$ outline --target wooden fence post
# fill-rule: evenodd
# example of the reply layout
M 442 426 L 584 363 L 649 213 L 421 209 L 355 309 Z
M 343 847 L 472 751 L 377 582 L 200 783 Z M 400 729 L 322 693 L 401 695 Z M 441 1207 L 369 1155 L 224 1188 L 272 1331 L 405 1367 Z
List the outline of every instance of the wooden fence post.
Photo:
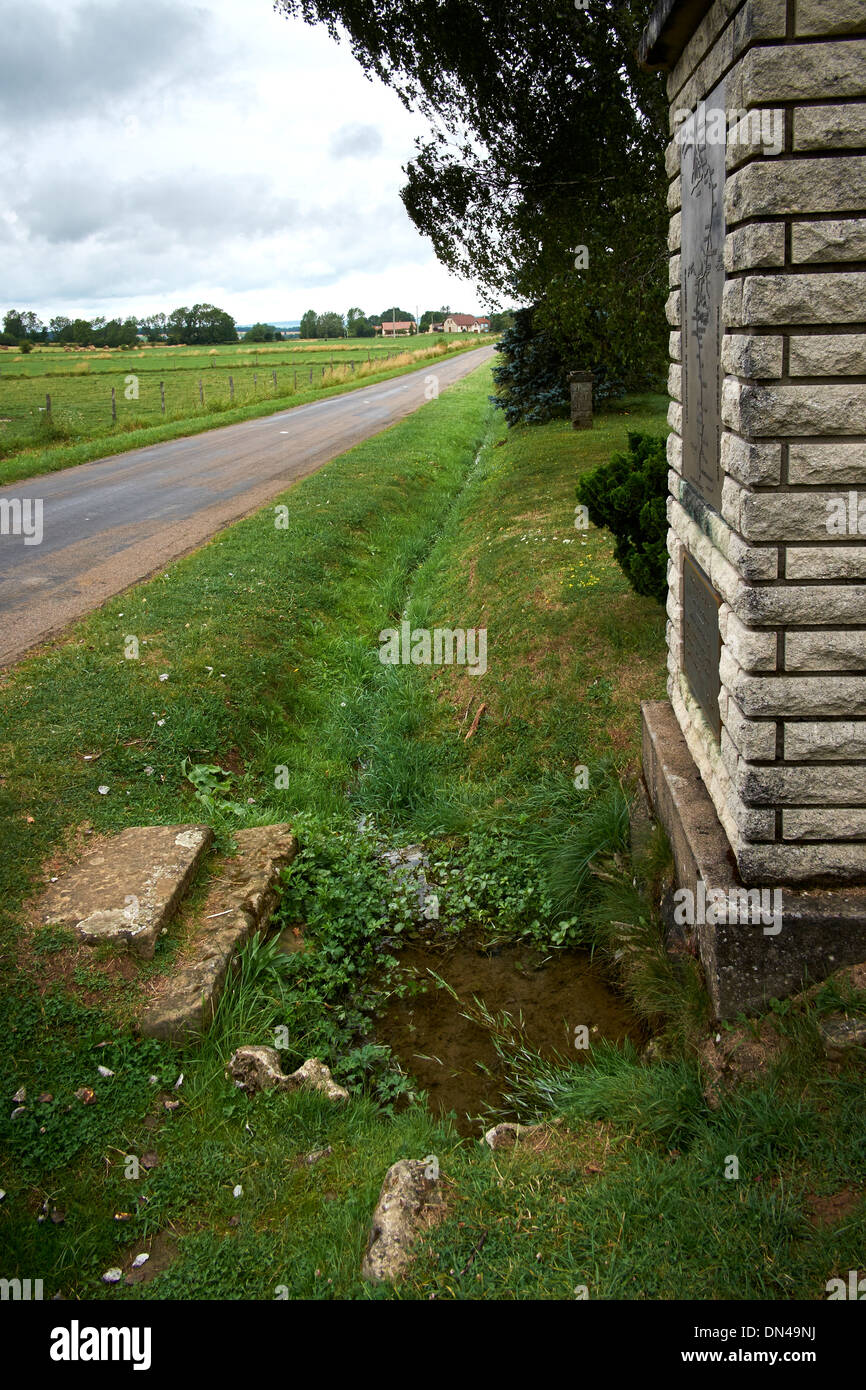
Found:
M 272 374 L 273 378 L 274 389 L 275 391 L 278 389 L 277 384 L 277 377 L 276 370 L 273 370 Z
M 203 386 L 202 379 L 199 379 L 199 389 L 200 403 L 203 407 L 204 402 L 203 393 Z
M 161 412 L 165 415 L 165 394 L 164 381 L 160 381 L 161 408 Z
M 116 389 L 112 385 L 111 392 L 111 399 L 112 419 L 115 423 L 117 418 L 116 401 Z
M 230 396 L 230 400 L 233 401 L 234 399 L 234 387 L 233 378 L 230 374 L 229 378 Z
M 49 393 L 46 393 L 46 413 L 50 421 L 51 415 L 51 397 Z

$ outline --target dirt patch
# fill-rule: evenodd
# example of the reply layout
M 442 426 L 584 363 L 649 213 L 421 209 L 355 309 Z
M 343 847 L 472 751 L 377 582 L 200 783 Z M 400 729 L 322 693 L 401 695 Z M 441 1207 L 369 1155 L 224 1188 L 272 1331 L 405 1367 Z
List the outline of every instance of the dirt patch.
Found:
M 725 1090 L 751 1080 L 757 1081 L 764 1077 L 781 1055 L 783 1044 L 770 1019 L 763 1019 L 754 1027 L 739 1024 L 707 1040 L 700 1049 L 699 1058 L 704 1077 L 704 1094 L 711 1109 L 718 1109 Z
M 526 1044 L 551 1061 L 586 1059 L 593 1043 L 605 1039 L 642 1039 L 640 1027 L 622 999 L 611 990 L 584 952 L 560 952 L 545 957 L 530 946 L 485 947 L 463 943 L 410 947 L 400 957 L 410 980 L 425 990 L 391 1001 L 377 1028 L 378 1039 L 389 1044 L 400 1062 L 426 1092 L 431 1109 L 440 1113 L 456 1112 L 456 1127 L 462 1134 L 477 1134 L 484 1124 L 477 1119 L 490 1104 L 502 1105 L 506 1076 L 488 1028 L 474 1017 L 465 1017 L 476 997 L 493 1014 L 507 1013 L 522 1029 Z M 576 1048 L 577 1028 L 586 1028 L 590 1048 Z M 439 975 L 455 993 L 438 986 L 429 971 Z
M 860 1205 L 863 1199 L 863 1192 L 847 1187 L 834 1194 L 828 1195 L 807 1194 L 803 1200 L 811 1223 L 817 1228 L 837 1225 Z
M 140 1242 L 124 1260 L 122 1267 L 125 1274 L 125 1285 L 132 1285 L 149 1282 L 169 1267 L 177 1257 L 178 1247 L 175 1237 L 165 1232 L 157 1232 L 153 1237 Z M 133 1261 L 140 1253 L 146 1253 L 149 1258 L 140 1268 L 133 1268 Z

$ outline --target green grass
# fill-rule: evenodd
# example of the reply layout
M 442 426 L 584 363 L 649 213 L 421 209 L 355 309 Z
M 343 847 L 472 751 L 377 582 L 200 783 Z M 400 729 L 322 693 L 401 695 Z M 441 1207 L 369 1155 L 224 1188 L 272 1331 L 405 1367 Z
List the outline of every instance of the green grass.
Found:
M 639 700 L 664 693 L 664 612 L 629 591 L 604 533 L 574 531 L 575 478 L 622 444 L 627 428 L 664 430 L 664 400 L 636 399 L 583 434 L 561 422 L 508 435 L 488 407 L 489 372 L 481 371 L 275 500 L 288 506 L 289 529 L 277 529 L 273 505 L 72 628 L 67 638 L 6 674 L 0 684 L 0 1026 L 6 1045 L 2 1068 L 2 1275 L 44 1278 L 46 1297 L 151 1298 L 313 1298 L 572 1298 L 585 1285 L 590 1298 L 822 1298 L 826 1279 L 862 1260 L 862 1075 L 854 1064 L 826 1073 L 815 1024 L 822 1013 L 866 1004 L 829 986 L 809 1002 L 773 1013 L 785 1046 L 769 1074 L 710 1109 L 700 1088 L 691 979 L 663 969 L 652 897 L 660 854 L 636 885 L 624 849 L 624 801 L 639 753 Z M 445 929 L 528 936 L 542 944 L 589 939 L 608 960 L 627 941 L 617 967 L 624 987 L 649 1018 L 673 1010 L 664 1059 L 648 1066 L 629 1048 L 598 1047 L 582 1066 L 550 1066 L 495 1020 L 513 1108 L 523 1119 L 563 1118 L 542 1148 L 493 1154 L 427 1113 L 369 1031 L 383 996 L 406 987 L 394 963 L 411 923 L 406 896 L 375 859 L 380 839 L 427 839 Z M 172 965 L 175 933 L 131 979 L 57 930 L 30 932 L 23 902 L 92 829 L 206 818 L 225 849 L 238 825 L 291 820 L 303 846 L 284 887 L 282 921 L 303 921 L 312 951 L 282 958 L 261 942 L 252 943 L 203 1041 L 180 1052 L 130 1033 L 146 982 Z M 446 1180 L 447 1218 L 427 1233 L 408 1279 L 395 1290 L 370 1290 L 357 1273 L 382 1174 L 394 1159 L 434 1153 Z M 223 1073 L 239 1042 L 275 1043 L 277 1026 L 287 1027 L 286 1070 L 315 1051 L 353 1091 L 343 1110 L 305 1093 L 243 1097 Z M 414 626 L 488 627 L 488 672 L 381 665 L 377 635 L 408 612 Z M 155 1240 L 172 1258 L 149 1284 L 107 1290 L 99 1275 Z M 810 1201 L 850 1190 L 842 1219 L 822 1228 L 809 1220 Z M 156 1151 L 158 1166 L 126 1178 L 127 1156 Z M 13 1092 L 27 1085 L 26 1113 L 10 1122 Z M 139 637 L 140 660 L 124 659 L 126 636 Z M 723 1177 L 728 1155 L 739 1155 L 740 1179 Z M 589 786 L 574 787 L 574 766 L 588 767 Z M 74 1099 L 82 1085 L 95 1091 L 93 1105 Z M 312 1167 L 303 1155 L 331 1147 Z
M 10 352 L 0 356 L 0 485 L 135 448 L 253 418 L 374 383 L 479 346 L 478 339 L 453 341 L 425 336 L 393 342 L 353 340 L 196 349 L 187 347 L 65 352 L 62 348 L 40 348 L 27 355 Z M 111 390 L 115 392 L 116 421 L 112 416 Z M 51 412 L 48 417 L 46 396 L 50 396 Z

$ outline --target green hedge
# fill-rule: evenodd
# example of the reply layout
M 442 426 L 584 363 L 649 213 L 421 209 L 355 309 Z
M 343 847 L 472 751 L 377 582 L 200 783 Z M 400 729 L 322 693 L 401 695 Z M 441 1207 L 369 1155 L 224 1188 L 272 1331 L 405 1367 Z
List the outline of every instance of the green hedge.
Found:
M 665 602 L 667 590 L 667 519 L 666 515 L 667 481 L 666 441 L 664 437 L 628 432 L 628 450 L 612 454 L 610 461 L 580 479 L 577 489 L 578 501 L 587 507 L 592 524 L 610 529 L 615 539 L 615 556 L 637 593 Z

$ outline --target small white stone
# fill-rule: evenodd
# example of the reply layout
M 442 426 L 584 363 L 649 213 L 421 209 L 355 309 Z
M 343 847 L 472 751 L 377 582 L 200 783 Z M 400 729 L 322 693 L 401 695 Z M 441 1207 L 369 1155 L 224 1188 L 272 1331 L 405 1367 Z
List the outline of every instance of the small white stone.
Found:
M 110 789 L 108 785 L 103 784 L 98 787 L 98 792 L 100 795 L 104 795 L 108 794 Z
M 103 1282 L 109 1284 L 115 1284 L 120 1282 L 123 1276 L 121 1268 L 116 1267 L 112 1267 L 105 1272 L 101 1277 Z
M 142 1252 L 135 1257 L 132 1262 L 132 1268 L 137 1269 L 144 1265 L 149 1260 L 149 1254 Z
M 233 1190 L 233 1195 L 236 1199 L 243 1195 L 243 1190 L 242 1186 L 238 1183 Z
M 100 1064 L 97 1069 L 100 1076 L 107 1078 L 114 1076 L 115 1074 L 112 1070 Z

